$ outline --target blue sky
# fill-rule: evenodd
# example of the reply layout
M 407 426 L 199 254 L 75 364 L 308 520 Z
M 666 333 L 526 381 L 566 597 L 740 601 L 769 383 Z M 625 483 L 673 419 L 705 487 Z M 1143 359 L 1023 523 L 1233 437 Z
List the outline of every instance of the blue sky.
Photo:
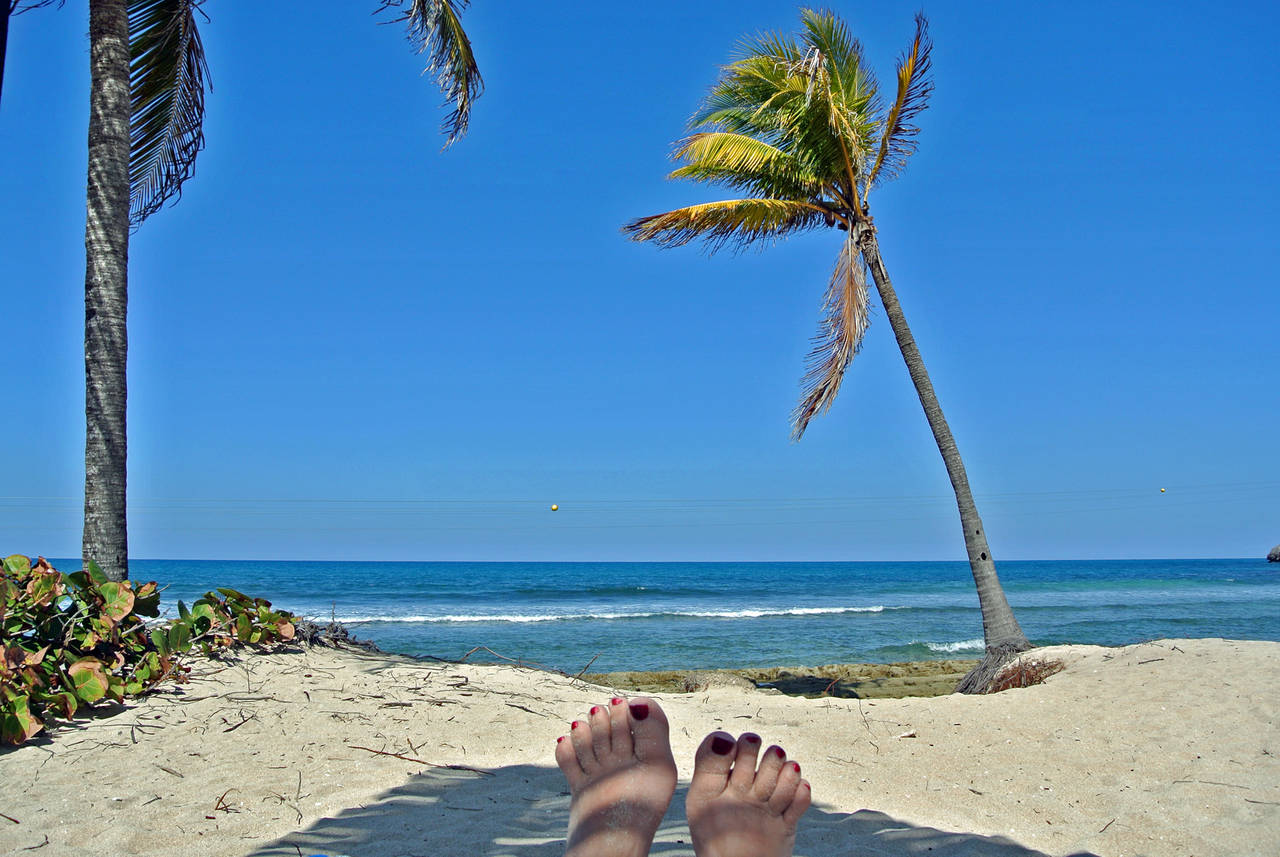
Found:
M 832 410 L 792 444 L 787 424 L 840 234 L 804 235 L 762 252 L 716 255 L 630 244 L 618 232 L 625 220 L 724 194 L 666 181 L 670 145 L 743 34 L 795 27 L 797 6 L 778 2 L 592 4 L 590 13 L 480 0 L 464 16 L 487 82 L 467 138 L 441 153 L 439 96 L 397 26 L 377 26 L 372 3 L 319 2 L 303 17 L 288 4 L 210 1 L 202 30 L 213 74 L 203 154 L 181 201 L 153 216 L 132 238 L 130 272 L 130 555 L 167 558 L 433 559 L 963 559 L 964 552 L 949 483 L 886 321 L 880 312 Z M 1277 6 L 1263 3 L 930 4 L 937 89 L 906 175 L 871 198 L 885 259 L 964 457 L 996 559 L 1261 555 L 1280 539 L 1280 337 L 1278 124 L 1275 120 Z M 5 551 L 78 556 L 83 452 L 83 208 L 88 85 L 85 2 L 14 18 L 0 117 L 0 287 L 6 325 L 0 368 L 8 415 L 0 429 L 0 535 Z M 837 3 L 885 83 L 910 35 L 914 3 Z

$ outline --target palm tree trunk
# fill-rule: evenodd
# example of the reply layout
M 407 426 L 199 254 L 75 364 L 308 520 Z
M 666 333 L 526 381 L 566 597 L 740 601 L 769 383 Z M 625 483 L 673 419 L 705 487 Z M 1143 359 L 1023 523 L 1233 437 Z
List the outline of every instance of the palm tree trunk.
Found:
M 127 0 L 91 0 L 89 5 L 91 79 L 87 191 L 85 309 L 86 427 L 84 528 L 81 554 L 86 564 L 92 559 L 114 581 L 128 578 L 126 507 L 126 442 L 127 276 L 129 225 L 130 87 Z
M 861 226 L 858 240 L 920 401 L 951 480 L 961 520 L 969 562 L 978 593 L 987 655 L 975 671 L 993 672 L 1012 655 L 1031 648 L 1012 611 L 1001 587 L 982 523 L 972 496 L 963 462 L 939 403 L 920 354 L 882 260 L 873 225 Z M 957 690 L 970 693 L 974 689 L 966 689 L 971 673 Z

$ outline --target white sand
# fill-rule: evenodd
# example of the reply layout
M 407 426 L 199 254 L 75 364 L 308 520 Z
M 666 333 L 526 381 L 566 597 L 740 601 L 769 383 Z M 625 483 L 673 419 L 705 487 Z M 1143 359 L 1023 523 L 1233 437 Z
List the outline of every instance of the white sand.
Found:
M 551 754 L 555 736 L 610 692 L 549 674 L 508 667 L 444 665 L 315 649 L 304 653 L 254 656 L 226 665 L 202 663 L 192 683 L 117 713 L 59 730 L 50 741 L 0 754 L 0 814 L 0 849 L 0 853 L 60 857 L 136 854 L 229 857 L 324 853 L 363 856 L 561 855 L 569 799 Z M 1035 655 L 1063 658 L 1069 667 L 1040 686 L 991 696 L 890 700 L 809 700 L 735 689 L 659 697 L 669 714 L 682 782 L 652 854 L 692 856 L 682 806 L 694 746 L 710 729 L 751 730 L 785 747 L 813 785 L 815 804 L 802 822 L 797 855 L 1133 855 L 1280 855 L 1280 768 L 1276 721 L 1280 690 L 1280 643 L 1177 639 L 1114 649 L 1074 646 L 1040 650 Z M 369 750 L 485 770 L 485 775 L 374 754 Z

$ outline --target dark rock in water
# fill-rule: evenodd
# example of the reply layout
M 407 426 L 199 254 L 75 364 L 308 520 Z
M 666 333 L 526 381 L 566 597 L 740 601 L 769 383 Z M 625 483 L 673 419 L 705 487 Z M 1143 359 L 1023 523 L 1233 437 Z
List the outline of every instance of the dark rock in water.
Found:
M 1280 562 L 1280 545 L 1276 545 L 1268 554 L 1267 559 L 1271 562 Z

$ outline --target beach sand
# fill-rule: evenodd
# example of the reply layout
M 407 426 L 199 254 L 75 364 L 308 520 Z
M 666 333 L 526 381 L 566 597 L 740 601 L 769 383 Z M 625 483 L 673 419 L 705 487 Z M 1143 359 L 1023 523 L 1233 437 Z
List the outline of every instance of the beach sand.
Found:
M 560 855 L 567 816 L 568 796 L 551 754 L 555 738 L 611 690 L 520 667 L 456 665 L 319 648 L 197 664 L 190 683 L 117 712 L 59 729 L 50 740 L 2 752 L 0 767 L 0 853 L 68 857 L 133 854 L 216 857 L 449 855 Z M 1053 647 L 1033 654 L 1062 659 L 1068 667 L 1039 686 L 984 697 L 948 696 L 903 699 L 803 698 L 734 686 L 659 697 L 671 720 L 681 785 L 651 853 L 668 857 L 692 856 L 682 803 L 695 745 L 709 730 L 751 731 L 786 747 L 812 784 L 815 803 L 801 824 L 797 855 L 1128 855 L 1259 855 L 1280 853 L 1280 745 L 1275 728 L 1280 685 L 1280 643 L 1168 639 L 1121 648 Z

